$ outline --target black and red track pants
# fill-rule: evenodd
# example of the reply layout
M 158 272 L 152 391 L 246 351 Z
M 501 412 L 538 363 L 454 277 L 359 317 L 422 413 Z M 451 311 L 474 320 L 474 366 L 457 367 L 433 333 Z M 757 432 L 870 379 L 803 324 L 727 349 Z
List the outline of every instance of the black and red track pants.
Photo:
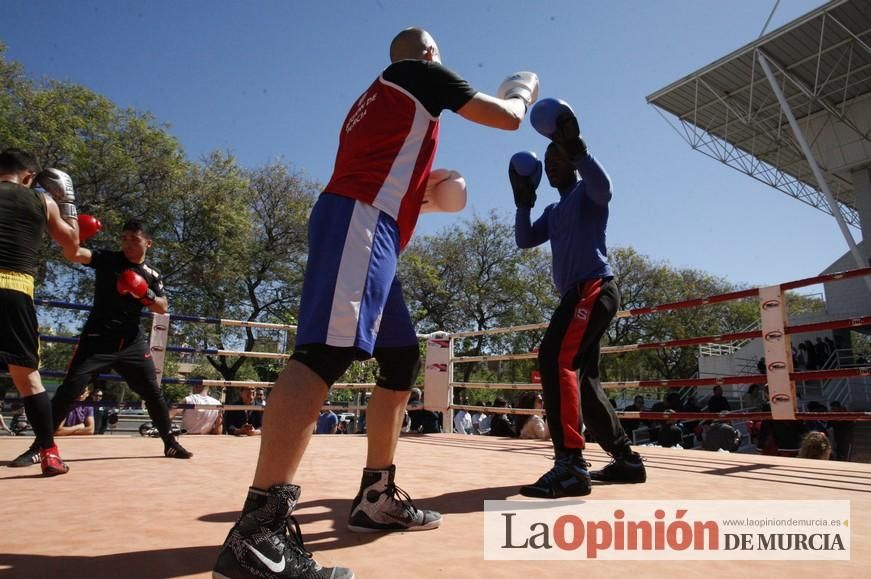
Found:
M 554 313 L 540 345 L 538 360 L 543 392 L 543 398 L 552 440 L 556 450 L 584 449 L 585 442 L 582 432 L 582 422 L 606 451 L 615 454 L 628 448 L 629 441 L 612 406 L 602 388 L 599 377 L 600 340 L 620 306 L 619 290 L 611 278 L 581 282 L 563 298 Z

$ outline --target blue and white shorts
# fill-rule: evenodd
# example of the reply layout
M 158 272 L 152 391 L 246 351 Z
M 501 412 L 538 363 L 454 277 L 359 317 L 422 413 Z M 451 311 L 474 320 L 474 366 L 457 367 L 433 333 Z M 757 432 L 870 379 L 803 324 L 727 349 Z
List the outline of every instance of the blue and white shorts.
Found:
M 297 334 L 297 345 L 324 344 L 337 347 L 355 347 L 371 356 L 375 347 L 399 347 L 417 344 L 417 338 L 396 275 L 399 252 L 399 230 L 394 219 L 371 205 L 351 198 L 323 192 L 312 210 L 308 230 L 309 253 L 302 293 Z

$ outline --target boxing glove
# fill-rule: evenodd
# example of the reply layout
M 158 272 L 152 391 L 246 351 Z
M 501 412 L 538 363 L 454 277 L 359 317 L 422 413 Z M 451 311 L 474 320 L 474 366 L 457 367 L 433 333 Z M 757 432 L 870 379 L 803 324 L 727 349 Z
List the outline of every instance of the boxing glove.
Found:
M 122 295 L 128 295 L 138 300 L 145 305 L 151 305 L 155 300 L 157 296 L 148 286 L 147 282 L 142 276 L 132 269 L 128 269 L 123 271 L 116 282 L 116 291 Z
M 587 155 L 587 147 L 580 135 L 578 121 L 571 107 L 562 99 L 545 98 L 535 104 L 530 114 L 530 122 L 535 130 L 544 136 L 550 139 L 562 149 L 569 159 L 577 160 Z
M 67 218 L 77 218 L 77 212 L 75 206 L 75 193 L 73 183 L 71 177 L 66 173 L 60 170 L 53 168 L 47 168 L 39 173 L 36 178 L 40 186 L 55 200 L 59 207 L 62 217 Z
M 509 178 L 513 191 L 516 208 L 532 208 L 537 200 L 536 190 L 542 176 L 542 163 L 533 152 L 524 152 L 515 153 L 511 158 L 509 164 Z
M 465 180 L 458 172 L 445 169 L 436 169 L 429 175 L 421 209 L 421 213 L 438 212 L 459 212 L 465 207 L 467 199 L 467 193 Z
M 87 214 L 78 215 L 79 235 L 79 239 L 80 243 L 86 241 L 102 230 L 102 225 L 99 219 Z
M 539 90 L 539 80 L 537 74 L 527 71 L 523 71 L 512 74 L 502 82 L 497 91 L 497 96 L 502 99 L 519 98 L 525 102 L 527 108 L 537 101 Z

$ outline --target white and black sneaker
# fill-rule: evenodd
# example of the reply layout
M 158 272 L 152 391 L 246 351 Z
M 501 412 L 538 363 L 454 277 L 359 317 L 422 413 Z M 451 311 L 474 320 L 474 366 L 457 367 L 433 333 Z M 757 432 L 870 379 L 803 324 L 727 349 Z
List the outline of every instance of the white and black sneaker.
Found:
M 394 484 L 395 466 L 391 465 L 388 469 L 364 469 L 360 490 L 353 502 L 347 528 L 354 532 L 382 532 L 427 530 L 438 528 L 443 517 L 438 512 L 417 508 L 407 493 Z
M 38 465 L 41 463 L 40 448 L 35 444 L 21 454 L 8 464 L 9 467 L 24 467 Z
M 298 500 L 300 489 L 297 485 L 275 485 L 265 491 L 251 487 L 240 518 L 231 530 L 224 544 L 213 569 L 212 579 L 241 579 L 264 578 L 297 579 L 354 579 L 354 573 L 348 568 L 324 568 L 317 564 L 310 553 L 305 549 L 298 523 L 291 514 Z

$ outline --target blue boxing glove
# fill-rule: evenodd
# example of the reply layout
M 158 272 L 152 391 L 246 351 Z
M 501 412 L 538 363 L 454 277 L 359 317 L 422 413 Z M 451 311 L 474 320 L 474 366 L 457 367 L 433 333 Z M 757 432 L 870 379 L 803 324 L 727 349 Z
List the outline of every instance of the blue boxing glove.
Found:
M 517 152 L 511 157 L 509 165 L 509 177 L 515 200 L 516 208 L 532 208 L 537 200 L 536 189 L 542 178 L 542 163 L 533 152 Z
M 575 161 L 581 159 L 587 155 L 587 146 L 581 137 L 577 118 L 569 104 L 560 99 L 546 98 L 537 102 L 531 112 L 530 121 L 534 129 L 557 144 L 569 159 Z

